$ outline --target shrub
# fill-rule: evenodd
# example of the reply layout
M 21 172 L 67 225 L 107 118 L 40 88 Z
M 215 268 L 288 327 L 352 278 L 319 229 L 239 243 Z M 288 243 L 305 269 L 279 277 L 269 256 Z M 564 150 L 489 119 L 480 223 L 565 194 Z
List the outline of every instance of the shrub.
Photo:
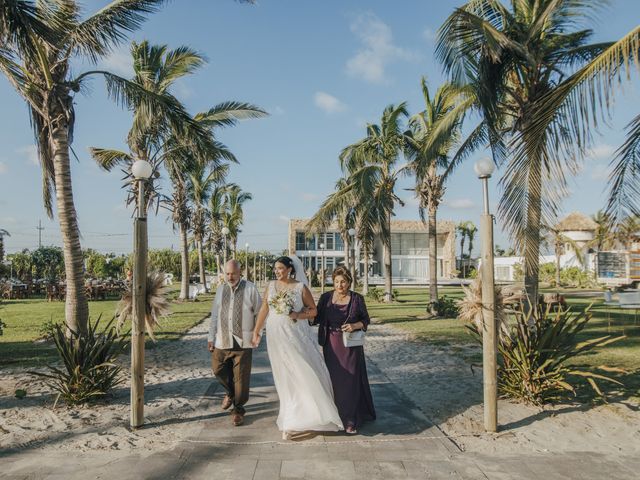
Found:
M 515 323 L 509 327 L 508 334 L 501 337 L 498 343 L 498 359 L 499 367 L 498 387 L 501 393 L 508 397 L 539 406 L 559 399 L 567 392 L 575 394 L 575 386 L 570 383 L 578 377 L 585 378 L 598 395 L 603 395 L 595 379 L 621 383 L 609 377 L 569 363 L 579 355 L 624 338 L 620 337 L 605 336 L 591 340 L 579 341 L 577 337 L 591 319 L 589 307 L 583 311 L 574 313 L 569 310 L 563 310 L 552 312 L 548 310 L 532 313 L 514 312 Z M 474 326 L 468 327 L 481 341 L 481 332 Z M 602 366 L 597 368 L 605 372 L 622 370 Z
M 434 305 L 435 309 L 438 313 L 439 316 L 444 317 L 456 318 L 459 313 L 458 301 L 454 299 L 445 295 L 438 298 Z
M 2 337 L 4 328 L 6 328 L 7 325 L 0 319 L 0 337 L 1 335 Z
M 48 366 L 49 373 L 35 372 L 31 373 L 47 378 L 47 385 L 69 404 L 80 404 L 104 396 L 125 379 L 120 375 L 121 367 L 115 363 L 116 358 L 125 350 L 126 344 L 113 325 L 113 319 L 108 323 L 102 333 L 98 333 L 99 317 L 94 324 L 89 323 L 87 333 L 77 333 L 60 324 L 55 324 L 53 338 L 57 351 L 63 364 L 61 368 Z
M 38 334 L 38 338 L 46 340 L 50 340 L 53 339 L 55 332 L 55 327 L 60 324 L 54 321 L 52 317 L 51 318 L 42 323 L 39 329 Z
M 577 267 L 570 267 L 561 270 L 560 275 L 560 279 L 562 284 L 572 287 L 578 287 L 583 288 L 596 285 L 593 278 L 589 273 Z
M 383 291 L 375 286 L 371 286 L 373 287 L 370 287 L 366 296 L 366 298 L 377 302 L 381 302 L 383 299 Z

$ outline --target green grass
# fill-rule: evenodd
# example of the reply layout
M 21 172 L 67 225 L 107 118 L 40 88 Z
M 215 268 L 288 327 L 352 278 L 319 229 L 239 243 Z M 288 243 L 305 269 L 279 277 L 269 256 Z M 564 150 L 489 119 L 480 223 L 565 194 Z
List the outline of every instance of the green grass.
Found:
M 7 326 L 0 338 L 0 366 L 35 366 L 47 363 L 56 359 L 55 347 L 49 342 L 36 341 L 42 336 L 41 328 L 46 321 L 64 322 L 64 302 L 48 302 L 44 299 L 4 300 L 0 305 L 0 317 Z M 156 333 L 157 342 L 176 340 L 210 312 L 213 295 L 201 295 L 196 302 L 172 302 L 172 315 L 161 320 L 161 324 Z M 103 326 L 113 317 L 118 300 L 89 301 L 91 322 L 101 316 Z M 154 343 L 148 339 L 147 344 L 148 348 L 154 348 Z M 169 297 L 175 297 L 174 293 Z
M 609 335 L 614 336 L 626 335 L 624 339 L 575 358 L 573 363 L 593 369 L 602 365 L 625 369 L 629 374 L 610 375 L 623 382 L 625 387 L 622 391 L 608 383 L 600 381 L 600 387 L 605 387 L 611 395 L 623 397 L 640 397 L 640 311 L 636 322 L 633 311 L 603 306 L 602 293 L 595 293 L 589 297 L 584 297 L 585 290 L 565 290 L 561 292 L 565 297 L 569 306 L 576 310 L 583 309 L 592 304 L 593 317 L 578 339 L 582 341 Z M 425 288 L 398 288 L 399 295 L 398 300 L 391 304 L 378 303 L 367 299 L 369 314 L 377 323 L 390 324 L 415 335 L 418 340 L 437 345 L 449 345 L 453 352 L 458 352 L 461 344 L 476 343 L 462 322 L 454 318 L 434 319 L 425 319 L 426 306 L 429 291 Z M 463 297 L 463 290 L 458 287 L 439 288 L 439 295 L 457 298 Z M 474 356 L 465 358 L 468 362 L 476 363 L 481 362 L 480 352 Z M 584 385 L 584 380 L 578 380 L 579 385 Z M 592 397 L 589 392 L 584 399 Z M 580 389 L 586 392 L 590 389 Z

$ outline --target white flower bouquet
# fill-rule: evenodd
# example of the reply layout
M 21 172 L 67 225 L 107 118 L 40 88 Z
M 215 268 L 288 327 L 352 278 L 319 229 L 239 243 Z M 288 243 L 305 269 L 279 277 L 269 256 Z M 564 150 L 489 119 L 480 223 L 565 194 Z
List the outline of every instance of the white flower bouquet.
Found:
M 292 311 L 294 304 L 294 298 L 290 290 L 283 290 L 278 292 L 273 296 L 269 299 L 268 304 L 277 314 L 288 315 Z

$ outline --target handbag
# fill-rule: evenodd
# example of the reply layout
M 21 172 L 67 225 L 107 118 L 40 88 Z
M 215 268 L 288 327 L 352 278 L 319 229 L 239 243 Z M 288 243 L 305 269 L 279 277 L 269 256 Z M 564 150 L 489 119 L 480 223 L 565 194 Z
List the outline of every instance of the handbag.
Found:
M 348 348 L 352 347 L 363 346 L 365 341 L 365 336 L 366 332 L 363 330 L 356 330 L 351 332 L 347 332 L 343 331 L 342 336 L 344 346 Z M 343 324 L 343 325 L 347 324 L 351 316 L 351 308 Z

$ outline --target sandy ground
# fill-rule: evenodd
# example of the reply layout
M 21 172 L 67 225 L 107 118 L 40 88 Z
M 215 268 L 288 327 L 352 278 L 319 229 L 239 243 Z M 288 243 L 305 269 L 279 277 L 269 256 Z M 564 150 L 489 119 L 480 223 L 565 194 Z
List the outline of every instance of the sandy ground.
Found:
M 372 327 L 366 348 L 369 360 L 374 362 L 420 409 L 465 451 L 502 454 L 532 452 L 596 452 L 602 454 L 636 454 L 640 452 L 640 406 L 632 403 L 614 403 L 596 406 L 573 404 L 563 404 L 543 409 L 500 400 L 498 407 L 499 433 L 485 435 L 483 427 L 482 392 L 482 374 L 481 365 L 472 369 L 467 357 L 480 352 L 480 347 L 475 345 L 446 347 L 413 340 L 411 336 L 385 324 Z
M 620 403 L 601 406 L 561 405 L 543 410 L 503 401 L 499 405 L 500 433 L 493 435 L 483 434 L 481 370 L 477 368 L 473 372 L 465 358 L 477 347 L 443 347 L 415 341 L 408 335 L 389 326 L 372 325 L 366 348 L 369 362 L 373 362 L 433 421 L 463 449 L 470 452 L 499 454 L 553 452 L 597 452 L 601 454 L 636 454 L 640 452 L 640 413 L 638 405 Z M 127 383 L 121 385 L 111 398 L 97 406 L 69 408 L 63 405 L 52 409 L 55 398 L 39 378 L 16 371 L 0 371 L 0 450 L 29 446 L 46 450 L 92 451 L 117 450 L 147 452 L 169 449 L 198 428 L 199 420 L 208 416 L 202 398 L 212 381 L 206 344 L 207 322 L 203 322 L 184 336 L 182 340 L 163 344 L 147 350 L 145 385 L 147 428 L 129 431 L 129 392 Z M 28 396 L 21 400 L 13 397 L 17 387 L 27 390 Z M 122 361 L 128 365 L 128 356 Z
M 121 450 L 142 449 L 151 451 L 170 447 L 198 426 L 198 418 L 205 414 L 200 405 L 200 400 L 211 383 L 210 355 L 206 348 L 207 326 L 205 322 L 196 326 L 179 341 L 168 342 L 146 350 L 145 399 L 145 419 L 149 427 L 133 431 L 129 430 L 129 381 L 120 385 L 112 396 L 95 406 L 69 408 L 63 405 L 52 409 L 55 399 L 39 377 L 14 371 L 0 371 L 0 449 L 19 448 L 24 445 L 49 449 L 81 451 L 98 450 Z M 14 393 L 17 388 L 26 389 L 28 396 L 21 400 L 14 397 Z M 122 356 L 122 363 L 128 367 L 130 361 L 128 356 Z

